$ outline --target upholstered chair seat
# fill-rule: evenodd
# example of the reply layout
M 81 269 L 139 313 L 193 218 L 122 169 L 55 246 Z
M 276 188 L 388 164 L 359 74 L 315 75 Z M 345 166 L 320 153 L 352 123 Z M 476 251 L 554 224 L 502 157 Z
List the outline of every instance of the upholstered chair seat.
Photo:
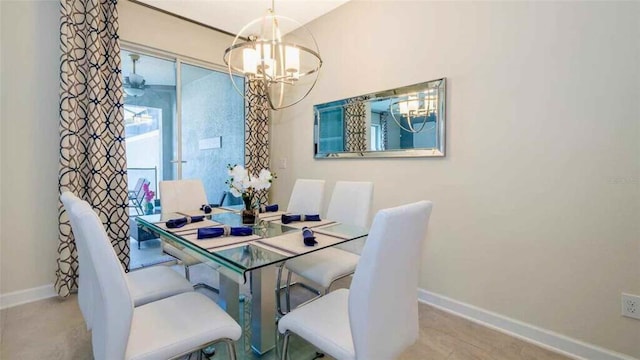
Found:
M 319 285 L 324 289 L 329 289 L 331 285 L 335 280 L 350 274 L 354 272 L 360 256 L 347 251 L 333 247 L 325 249 L 287 261 L 286 266 L 288 270 Z

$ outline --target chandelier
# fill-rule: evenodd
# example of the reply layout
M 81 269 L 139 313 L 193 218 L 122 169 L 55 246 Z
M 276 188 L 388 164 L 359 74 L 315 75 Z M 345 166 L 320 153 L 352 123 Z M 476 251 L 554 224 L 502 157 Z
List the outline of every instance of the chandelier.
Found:
M 245 93 L 242 85 L 238 83 L 234 75 L 243 74 L 250 85 L 258 85 L 264 90 L 269 108 L 279 110 L 297 104 L 309 94 L 315 85 L 322 62 L 316 41 L 310 31 L 300 23 L 290 18 L 275 14 L 273 0 L 272 5 L 263 17 L 256 19 L 245 25 L 235 38 L 231 46 L 224 51 L 224 61 L 227 66 L 232 83 L 237 92 L 244 97 Z M 285 22 L 289 22 L 297 31 L 282 35 L 281 27 Z
M 414 133 L 418 133 L 424 130 L 430 116 L 437 114 L 437 89 L 429 89 L 425 91 L 399 97 L 391 102 L 389 107 L 389 111 L 393 119 L 399 127 L 408 132 Z

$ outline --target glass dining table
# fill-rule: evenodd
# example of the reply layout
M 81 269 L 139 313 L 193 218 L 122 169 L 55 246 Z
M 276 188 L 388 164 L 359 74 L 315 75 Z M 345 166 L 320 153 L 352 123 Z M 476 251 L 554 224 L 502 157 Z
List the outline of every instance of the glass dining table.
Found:
M 277 270 L 286 260 L 338 245 L 359 240 L 363 242 L 367 235 L 367 229 L 327 220 L 295 222 L 283 224 L 280 217 L 284 212 L 260 213 L 254 225 L 243 225 L 239 208 L 214 208 L 210 215 L 198 210 L 186 212 L 170 213 L 140 216 L 135 219 L 139 227 L 154 234 L 162 240 L 215 269 L 219 274 L 219 304 L 243 327 L 243 334 L 238 344 L 238 357 L 248 359 L 265 354 L 276 346 L 276 295 L 280 287 L 276 278 Z M 198 228 L 223 227 L 251 226 L 253 234 L 246 236 L 226 236 L 207 239 L 197 239 Z M 179 228 L 170 228 L 166 226 L 167 220 L 205 215 L 204 221 L 189 223 Z M 303 243 L 302 227 L 310 227 L 313 231 L 317 244 L 309 247 Z

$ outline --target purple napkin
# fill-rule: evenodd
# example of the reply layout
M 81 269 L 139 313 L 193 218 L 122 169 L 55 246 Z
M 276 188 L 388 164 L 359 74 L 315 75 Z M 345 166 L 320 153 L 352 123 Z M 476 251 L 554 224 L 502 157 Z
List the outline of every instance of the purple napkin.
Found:
M 166 227 L 171 229 L 176 228 L 180 228 L 190 223 L 203 221 L 204 220 L 204 216 L 192 216 L 190 217 L 186 217 L 174 219 L 171 219 L 166 222 Z
M 218 237 L 225 236 L 248 236 L 253 234 L 253 229 L 250 227 L 237 227 L 223 226 L 221 227 L 217 227 L 201 228 L 197 229 L 197 239 L 205 239 Z
M 280 207 L 276 204 L 272 204 L 274 205 L 261 205 L 259 209 L 260 214 L 261 213 L 270 212 L 277 212 L 279 208 Z
M 291 215 L 283 214 L 281 217 L 281 222 L 284 224 L 288 224 L 295 221 L 321 221 L 320 216 L 321 215 Z
M 313 246 L 317 244 L 317 242 L 315 239 L 314 233 L 310 228 L 306 227 L 302 228 L 303 241 L 306 246 Z

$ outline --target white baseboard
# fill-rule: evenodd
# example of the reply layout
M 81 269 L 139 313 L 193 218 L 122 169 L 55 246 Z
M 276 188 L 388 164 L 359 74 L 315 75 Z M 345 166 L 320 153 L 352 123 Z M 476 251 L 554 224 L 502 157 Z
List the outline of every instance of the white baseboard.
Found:
M 52 297 L 57 296 L 57 294 L 54 289 L 54 285 L 52 284 L 42 286 L 23 290 L 0 295 L 0 309 L 4 309 L 40 300 Z
M 590 344 L 526 323 L 483 309 L 422 289 L 418 289 L 418 297 L 419 301 L 450 313 L 457 315 L 474 322 L 553 351 L 558 352 L 574 359 L 603 360 L 639 360 L 632 357 Z

